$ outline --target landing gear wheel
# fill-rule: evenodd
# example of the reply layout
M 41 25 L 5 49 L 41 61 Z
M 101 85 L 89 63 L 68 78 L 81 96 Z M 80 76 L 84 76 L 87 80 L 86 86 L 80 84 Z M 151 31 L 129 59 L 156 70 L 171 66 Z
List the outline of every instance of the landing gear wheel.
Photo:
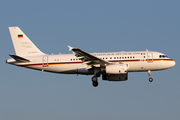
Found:
M 98 82 L 97 81 L 93 81 L 92 84 L 95 88 L 96 87 L 98 86 Z
M 93 75 L 92 80 L 94 83 L 96 81 L 97 83 L 97 78 L 98 77 L 94 76 Z
M 152 82 L 153 80 L 153 78 L 149 78 L 149 82 Z
M 98 85 L 98 81 L 97 76 L 93 76 L 92 79 L 92 85 L 95 87 L 99 86 Z

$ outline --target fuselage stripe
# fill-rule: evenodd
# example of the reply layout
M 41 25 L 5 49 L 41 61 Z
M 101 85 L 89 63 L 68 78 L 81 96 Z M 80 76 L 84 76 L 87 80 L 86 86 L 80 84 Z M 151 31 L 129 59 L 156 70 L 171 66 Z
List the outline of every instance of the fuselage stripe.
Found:
M 18 66 L 25 67 L 40 66 L 47 65 L 63 65 L 78 64 L 83 64 L 83 62 L 63 62 L 59 63 L 46 63 L 32 64 L 20 65 Z M 108 61 L 111 62 L 115 62 L 113 63 L 119 62 L 123 62 L 121 63 L 128 62 L 140 62 L 140 60 L 115 60 L 113 61 Z M 147 59 L 143 61 L 173 61 L 175 60 L 169 59 L 149 59 L 147 60 Z

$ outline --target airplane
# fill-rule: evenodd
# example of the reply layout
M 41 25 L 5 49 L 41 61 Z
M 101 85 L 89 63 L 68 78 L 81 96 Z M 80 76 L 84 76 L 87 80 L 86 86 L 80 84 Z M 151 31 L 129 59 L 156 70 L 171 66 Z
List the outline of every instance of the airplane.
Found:
M 40 51 L 28 37 L 23 33 L 19 27 L 9 27 L 9 29 L 12 40 L 16 54 L 9 54 L 9 56 L 13 58 L 6 60 L 6 63 L 22 67 L 43 71 L 50 72 L 54 73 L 69 74 L 93 75 L 92 80 L 92 85 L 97 88 L 98 84 L 98 77 L 102 76 L 102 80 L 113 81 L 126 81 L 128 78 L 128 72 L 148 72 L 149 82 L 153 82 L 153 78 L 151 76 L 151 71 L 155 71 L 168 69 L 172 67 L 176 64 L 174 60 L 168 57 L 164 54 L 159 52 L 151 51 L 145 50 L 147 51 L 136 51 L 124 52 L 126 51 L 119 52 L 115 52 L 93 53 L 88 53 L 80 49 L 69 46 L 69 51 L 73 51 L 73 54 L 51 54 L 53 55 L 46 54 Z

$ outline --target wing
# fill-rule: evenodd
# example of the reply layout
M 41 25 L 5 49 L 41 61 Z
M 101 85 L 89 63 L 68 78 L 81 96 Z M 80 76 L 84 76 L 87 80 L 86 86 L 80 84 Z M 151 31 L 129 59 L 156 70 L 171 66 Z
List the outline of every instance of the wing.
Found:
M 77 54 L 74 55 L 83 62 L 88 65 L 87 68 L 88 69 L 92 68 L 93 66 L 96 67 L 104 66 L 104 65 L 109 63 L 109 62 L 96 57 L 96 56 L 93 55 L 81 50 L 82 49 L 76 48 L 75 48 L 68 46 L 70 51 L 72 50 L 73 51 Z

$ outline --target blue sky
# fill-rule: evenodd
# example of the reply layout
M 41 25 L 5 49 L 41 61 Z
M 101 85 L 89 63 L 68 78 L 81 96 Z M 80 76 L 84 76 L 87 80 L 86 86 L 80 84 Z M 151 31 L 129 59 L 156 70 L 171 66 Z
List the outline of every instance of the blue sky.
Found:
M 1 0 L 0 5 L 0 41 L 1 39 L 0 50 L 1 55 L 0 62 L 1 67 L 0 92 L 0 120 L 55 120 L 59 119 L 72 120 L 90 120 L 94 119 L 103 120 L 108 120 L 110 119 L 117 120 L 121 119 L 126 120 L 140 120 L 144 119 L 149 120 L 179 120 L 180 116 L 180 92 L 179 67 L 180 55 L 179 57 L 180 31 L 180 0 L 135 0 L 93 0 L 89 1 L 77 0 L 68 0 L 64 1 L 55 0 L 47 1 L 33 0 L 29 1 L 17 0 Z M 69 53 L 67 45 L 78 47 L 87 52 L 103 52 L 147 50 L 162 52 L 176 61 L 176 66 L 168 70 L 152 72 L 153 82 L 149 84 L 147 72 L 129 73 L 129 77 L 128 81 L 122 82 L 112 82 L 104 81 L 99 78 L 99 86 L 95 89 L 91 84 L 91 76 L 54 74 L 32 70 L 6 64 L 5 60 L 11 57 L 7 55 L 15 53 L 8 29 L 11 26 L 19 26 L 25 33 L 38 47 L 42 51 L 49 54 Z

